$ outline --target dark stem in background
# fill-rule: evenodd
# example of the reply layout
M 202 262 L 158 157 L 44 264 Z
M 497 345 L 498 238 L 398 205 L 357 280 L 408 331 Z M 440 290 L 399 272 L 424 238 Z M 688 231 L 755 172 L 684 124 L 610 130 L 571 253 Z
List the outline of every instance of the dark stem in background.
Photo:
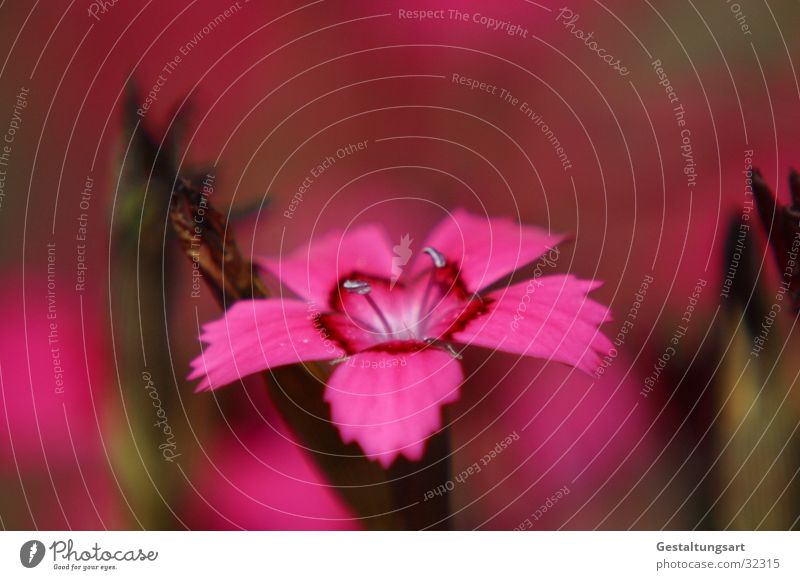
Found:
M 791 202 L 788 206 L 780 203 L 769 187 L 758 169 L 753 169 L 753 191 L 761 221 L 774 252 L 774 256 L 779 269 L 780 282 L 787 283 L 795 314 L 800 312 L 800 260 L 790 261 L 790 251 L 798 249 L 796 240 L 800 240 L 800 176 L 795 170 L 791 169 L 788 180 Z
M 705 367 L 713 370 L 708 380 L 714 383 L 713 419 L 713 494 L 707 497 L 706 523 L 713 529 L 790 529 L 798 525 L 797 515 L 800 510 L 800 482 L 797 459 L 800 448 L 797 409 L 791 403 L 794 367 L 783 362 L 789 355 L 783 320 L 796 318 L 798 269 L 791 265 L 789 253 L 800 230 L 800 190 L 797 173 L 792 171 L 789 179 L 793 203 L 786 207 L 779 203 L 758 171 L 753 171 L 753 191 L 760 218 L 779 268 L 777 282 L 764 275 L 765 250 L 743 213 L 731 217 L 726 242 L 723 271 L 732 284 L 721 311 L 718 356 L 705 361 Z M 764 334 L 764 325 L 777 305 L 781 314 L 769 326 L 769 332 Z M 787 286 L 794 311 L 779 297 Z M 694 380 L 693 384 L 708 384 L 702 380 Z
M 368 529 L 398 529 L 449 528 L 448 494 L 435 495 L 425 502 L 425 494 L 450 480 L 449 442 L 447 429 L 431 438 L 423 461 L 411 463 L 401 458 L 386 472 L 376 463 L 365 458 L 357 445 L 343 443 L 331 419 L 330 407 L 323 399 L 324 382 L 328 374 L 326 367 L 314 363 L 280 368 L 264 374 L 270 398 L 302 445 L 309 449 L 318 466 Z M 205 207 L 204 228 L 198 250 L 194 227 L 201 196 L 199 188 L 187 179 L 179 179 L 174 186 L 169 216 L 188 256 L 198 261 L 203 276 L 223 310 L 239 299 L 263 298 L 267 296 L 266 288 L 254 271 L 251 263 L 243 259 L 231 234 L 219 213 L 209 205 Z
M 178 466 L 190 457 L 189 449 L 183 445 L 188 439 L 186 422 L 182 420 L 180 395 L 173 379 L 164 316 L 174 300 L 171 294 L 174 255 L 163 252 L 164 217 L 168 209 L 168 197 L 173 182 L 168 176 L 176 141 L 175 130 L 165 137 L 162 151 L 134 111 L 141 98 L 132 88 L 127 96 L 123 150 L 126 156 L 119 161 L 123 179 L 111 219 L 113 232 L 109 278 L 109 307 L 112 318 L 117 370 L 120 383 L 119 407 L 114 409 L 115 419 L 110 424 L 114 475 L 121 483 L 132 520 L 143 528 L 168 530 L 184 527 L 178 508 L 183 497 Z M 171 441 L 181 442 L 176 463 L 165 460 L 162 446 Z M 156 414 L 155 401 L 168 420 L 174 438 L 166 439 L 162 427 L 155 425 L 162 419 Z M 179 122 L 173 129 L 182 129 Z M 98 306 L 85 304 L 86 309 Z

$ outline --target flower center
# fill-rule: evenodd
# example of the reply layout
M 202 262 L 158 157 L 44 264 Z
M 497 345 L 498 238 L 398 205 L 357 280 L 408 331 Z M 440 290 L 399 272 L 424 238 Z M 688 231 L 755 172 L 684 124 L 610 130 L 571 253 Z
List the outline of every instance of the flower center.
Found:
M 393 330 L 391 325 L 383 312 L 374 300 L 370 295 L 372 288 L 368 282 L 361 280 L 346 280 L 343 284 L 343 288 L 350 293 L 363 296 L 373 310 L 376 314 L 386 330 L 387 334 L 392 334 Z
M 423 251 L 432 261 L 424 288 L 420 295 L 420 286 L 416 284 L 409 290 L 397 288 L 391 295 L 384 291 L 380 292 L 379 301 L 373 299 L 373 288 L 369 282 L 360 278 L 347 279 L 342 284 L 342 288 L 348 293 L 363 297 L 379 323 L 379 328 L 372 328 L 373 331 L 385 335 L 382 339 L 428 339 L 428 333 L 438 318 L 434 313 L 447 291 L 438 275 L 439 271 L 447 266 L 447 261 L 443 254 L 434 248 L 426 247 Z M 383 304 L 383 309 L 378 302 L 391 302 L 391 304 Z

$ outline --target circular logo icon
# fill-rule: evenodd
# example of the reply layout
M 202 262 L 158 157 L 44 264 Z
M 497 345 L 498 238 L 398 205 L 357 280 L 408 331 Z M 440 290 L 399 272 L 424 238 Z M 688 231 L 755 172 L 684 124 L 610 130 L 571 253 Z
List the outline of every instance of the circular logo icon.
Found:
M 23 544 L 20 550 L 20 560 L 23 566 L 27 568 L 32 568 L 41 563 L 45 555 L 45 547 L 43 543 L 37 540 L 30 540 Z

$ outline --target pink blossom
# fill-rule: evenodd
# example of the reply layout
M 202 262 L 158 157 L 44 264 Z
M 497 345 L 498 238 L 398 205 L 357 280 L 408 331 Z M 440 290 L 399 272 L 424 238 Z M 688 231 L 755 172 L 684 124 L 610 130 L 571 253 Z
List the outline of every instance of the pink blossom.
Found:
M 366 455 L 387 467 L 401 454 L 414 461 L 422 458 L 426 439 L 442 428 L 441 406 L 457 401 L 463 377 L 457 346 L 470 345 L 557 361 L 591 372 L 612 346 L 597 326 L 610 319 L 608 309 L 586 297 L 601 283 L 577 279 L 574 275 L 543 275 L 539 267 L 530 280 L 513 284 L 495 284 L 554 249 L 561 239 L 535 227 L 522 226 L 509 219 L 486 219 L 458 209 L 435 228 L 422 251 L 411 261 L 403 276 L 397 281 L 393 248 L 380 228 L 370 225 L 328 235 L 287 257 L 260 263 L 303 300 L 282 297 L 238 302 L 222 318 L 205 325 L 200 339 L 208 345 L 192 363 L 191 379 L 202 378 L 198 391 L 218 388 L 253 373 L 298 362 L 330 360 L 336 362 L 324 393 L 344 442 L 357 441 Z

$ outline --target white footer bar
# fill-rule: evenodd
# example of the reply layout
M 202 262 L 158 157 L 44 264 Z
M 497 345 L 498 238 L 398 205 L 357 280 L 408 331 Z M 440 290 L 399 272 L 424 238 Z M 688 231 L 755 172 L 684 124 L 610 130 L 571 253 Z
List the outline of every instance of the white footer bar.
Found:
M 429 578 L 484 579 L 577 577 L 581 574 L 610 578 L 800 578 L 800 535 L 788 532 L 437 532 L 420 533 L 400 532 L 367 533 L 349 532 L 3 532 L 0 536 L 0 578 L 159 578 L 177 574 L 200 574 L 202 578 L 226 574 L 229 579 L 255 576 L 267 578 L 382 579 L 420 580 Z

